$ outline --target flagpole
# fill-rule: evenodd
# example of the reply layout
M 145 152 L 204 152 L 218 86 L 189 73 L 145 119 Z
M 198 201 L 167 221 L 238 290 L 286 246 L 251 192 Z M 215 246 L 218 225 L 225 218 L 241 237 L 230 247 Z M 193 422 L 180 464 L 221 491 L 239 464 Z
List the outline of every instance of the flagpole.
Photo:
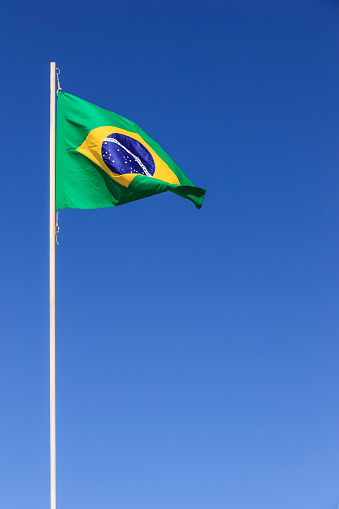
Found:
M 50 66 L 50 483 L 51 509 L 56 509 L 56 407 L 55 384 L 55 214 L 55 121 L 56 99 L 56 86 L 55 82 L 56 74 L 56 63 L 51 61 Z

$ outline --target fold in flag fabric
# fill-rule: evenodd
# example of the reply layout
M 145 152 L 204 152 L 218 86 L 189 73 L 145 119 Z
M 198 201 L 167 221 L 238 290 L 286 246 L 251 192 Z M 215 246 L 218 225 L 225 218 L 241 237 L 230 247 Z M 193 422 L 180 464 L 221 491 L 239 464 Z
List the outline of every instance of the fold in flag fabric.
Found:
M 67 93 L 59 92 L 57 102 L 56 169 L 56 210 L 66 208 L 93 209 L 120 205 L 128 202 L 164 192 L 170 191 L 193 202 L 197 208 L 201 208 L 206 190 L 195 187 L 189 179 L 161 147 L 136 124 L 121 116 Z

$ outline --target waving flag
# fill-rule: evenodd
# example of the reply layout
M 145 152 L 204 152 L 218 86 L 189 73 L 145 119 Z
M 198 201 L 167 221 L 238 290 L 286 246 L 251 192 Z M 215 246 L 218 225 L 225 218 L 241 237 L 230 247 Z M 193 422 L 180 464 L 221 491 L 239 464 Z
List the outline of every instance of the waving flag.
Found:
M 198 209 L 202 206 L 205 190 L 194 186 L 189 179 L 159 145 L 136 124 L 115 113 L 105 110 L 93 104 L 66 93 L 59 92 L 57 102 L 56 172 L 56 210 L 67 208 L 92 209 L 114 206 L 168 191 L 193 201 Z

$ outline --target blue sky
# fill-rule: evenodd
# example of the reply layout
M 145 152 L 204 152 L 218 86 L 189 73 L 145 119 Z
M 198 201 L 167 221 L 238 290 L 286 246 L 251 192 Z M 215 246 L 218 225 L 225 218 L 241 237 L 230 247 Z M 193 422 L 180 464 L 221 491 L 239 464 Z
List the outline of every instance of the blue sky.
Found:
M 57 470 L 58 507 L 65 509 L 188 509 L 264 509 L 337 508 L 339 501 L 338 292 L 338 85 L 339 3 L 333 0 L 281 0 L 122 2 L 25 2 L 13 0 L 2 5 L 1 26 L 1 132 L 2 150 L 1 249 L 0 394 L 0 506 L 9 509 L 45 509 L 49 503 L 49 92 L 49 61 L 57 61 L 63 90 L 134 120 L 169 153 L 196 185 L 208 189 L 202 210 L 170 192 L 115 208 L 91 211 L 61 210 L 57 268 Z

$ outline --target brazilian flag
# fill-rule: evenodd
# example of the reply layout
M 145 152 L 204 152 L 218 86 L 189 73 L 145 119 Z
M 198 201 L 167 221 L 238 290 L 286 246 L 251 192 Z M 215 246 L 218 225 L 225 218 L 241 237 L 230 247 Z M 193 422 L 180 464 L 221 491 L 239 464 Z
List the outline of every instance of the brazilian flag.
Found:
M 194 186 L 190 180 L 160 146 L 137 125 L 129 120 L 70 94 L 59 92 L 57 100 L 56 174 L 56 210 L 66 208 L 93 209 L 119 205 L 166 191 L 170 191 L 193 202 L 198 209 L 202 206 L 205 190 Z

